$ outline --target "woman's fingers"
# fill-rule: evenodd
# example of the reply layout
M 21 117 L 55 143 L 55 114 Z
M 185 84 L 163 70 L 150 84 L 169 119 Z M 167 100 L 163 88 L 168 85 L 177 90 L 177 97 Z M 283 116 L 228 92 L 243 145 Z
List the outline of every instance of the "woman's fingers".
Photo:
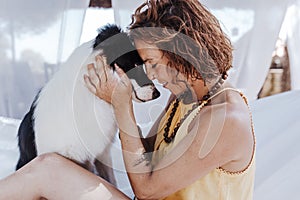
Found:
M 95 64 L 91 64 L 87 65 L 88 73 L 87 75 L 84 75 L 84 80 L 88 89 L 99 98 L 104 100 L 109 103 L 116 102 L 120 101 L 120 99 L 131 98 L 132 90 L 131 82 L 124 71 L 115 64 L 116 72 L 120 79 L 117 78 L 110 67 L 106 63 L 105 57 L 101 56 L 96 56 L 96 60 Z M 123 102 L 128 102 L 127 100 Z
M 85 75 L 84 78 L 85 80 L 88 84 L 89 88 L 93 87 L 94 89 L 92 90 L 102 87 L 100 86 L 105 84 L 103 83 L 106 83 L 109 77 L 108 76 L 110 73 L 106 63 L 106 59 L 102 56 L 96 56 L 96 61 L 95 65 L 93 64 L 88 64 L 87 66 L 88 76 Z M 102 81 L 102 85 L 101 83 Z
M 101 80 L 106 82 L 108 78 L 108 74 L 110 69 L 106 62 L 106 58 L 103 56 L 98 55 L 97 57 L 96 55 L 96 72 L 99 76 L 101 79 Z
M 99 86 L 100 80 L 99 76 L 98 75 L 95 70 L 94 64 L 88 64 L 87 69 L 88 67 L 88 73 L 89 79 L 92 85 L 95 87 Z
M 84 75 L 84 76 L 84 80 L 86 85 L 90 92 L 93 92 L 91 93 L 96 94 L 96 89 L 95 84 L 94 86 L 89 77 L 90 76 Z

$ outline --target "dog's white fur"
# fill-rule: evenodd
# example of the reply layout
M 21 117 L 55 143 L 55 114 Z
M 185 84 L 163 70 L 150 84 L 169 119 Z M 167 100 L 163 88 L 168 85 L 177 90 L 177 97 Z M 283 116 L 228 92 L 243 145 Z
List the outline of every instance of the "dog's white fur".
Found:
M 87 161 L 92 161 L 103 153 L 107 145 L 111 143 L 115 133 L 117 132 L 117 127 L 115 123 L 113 112 L 110 105 L 102 100 L 96 98 L 86 87 L 83 80 L 83 74 L 86 73 L 86 66 L 94 59 L 97 52 L 92 52 L 92 40 L 78 47 L 67 61 L 42 90 L 37 101 L 34 114 L 35 122 L 34 130 L 35 134 L 36 146 L 38 154 L 49 152 L 56 152 L 65 156 L 83 163 Z
M 117 127 L 113 111 L 111 105 L 96 97 L 86 87 L 83 80 L 83 76 L 86 72 L 86 64 L 94 62 L 95 56 L 98 52 L 93 52 L 92 49 L 93 40 L 78 47 L 68 60 L 42 90 L 37 101 L 34 114 L 35 122 L 34 127 L 37 153 L 42 154 L 48 152 L 57 152 L 71 159 L 84 163 L 88 161 L 92 163 L 96 157 L 105 164 L 110 165 L 110 152 L 105 150 L 111 145 L 117 131 Z M 149 95 L 154 91 L 149 87 Z M 121 157 L 113 159 L 121 159 Z

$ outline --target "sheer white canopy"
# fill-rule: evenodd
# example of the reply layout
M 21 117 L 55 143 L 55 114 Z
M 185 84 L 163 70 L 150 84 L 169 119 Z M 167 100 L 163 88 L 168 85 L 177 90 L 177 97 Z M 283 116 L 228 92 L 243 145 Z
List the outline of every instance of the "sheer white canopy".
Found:
M 284 22 L 285 29 L 286 33 L 287 46 L 288 48 L 290 65 L 291 73 L 291 86 L 293 90 L 300 89 L 300 59 L 299 55 L 300 49 L 300 0 L 296 0 L 296 1 L 292 3 L 288 9 Z

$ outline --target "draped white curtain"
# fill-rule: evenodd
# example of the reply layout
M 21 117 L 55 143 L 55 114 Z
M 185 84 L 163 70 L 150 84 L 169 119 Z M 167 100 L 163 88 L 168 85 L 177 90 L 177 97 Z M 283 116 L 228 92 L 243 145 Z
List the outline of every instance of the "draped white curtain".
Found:
M 274 50 L 276 41 L 278 38 L 282 23 L 289 1 L 273 0 L 262 1 L 258 0 L 245 1 L 231 0 L 224 2 L 206 0 L 204 2 L 212 11 L 216 10 L 222 13 L 222 15 L 217 15 L 222 23 L 224 24 L 226 33 L 232 38 L 234 49 L 234 53 L 233 68 L 230 72 L 229 81 L 235 86 L 243 91 L 250 100 L 256 99 L 259 92 L 265 80 L 271 63 L 272 53 Z
M 299 57 L 300 51 L 300 0 L 295 0 L 289 7 L 283 24 L 286 31 L 286 37 L 289 56 L 291 75 L 291 86 L 292 90 L 299 90 L 300 88 L 300 55 Z
M 34 97 L 39 90 L 48 80 L 62 62 L 64 62 L 69 55 L 79 43 L 86 7 L 87 9 L 90 0 L 49 0 L 45 1 L 37 0 L 0 0 L 0 97 L 0 116 L 4 116 L 14 118 L 22 118 L 24 114 L 29 107 Z

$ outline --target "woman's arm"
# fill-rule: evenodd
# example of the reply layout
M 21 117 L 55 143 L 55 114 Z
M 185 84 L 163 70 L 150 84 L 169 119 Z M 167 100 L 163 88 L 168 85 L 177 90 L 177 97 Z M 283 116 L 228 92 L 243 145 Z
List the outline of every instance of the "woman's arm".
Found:
M 90 90 L 99 97 L 113 104 L 117 122 L 119 127 L 125 165 L 132 187 L 136 195 L 140 199 L 155 199 L 167 196 L 189 185 L 207 174 L 212 170 L 216 168 L 224 165 L 232 161 L 239 162 L 242 155 L 239 153 L 242 148 L 241 141 L 245 140 L 244 135 L 238 133 L 247 133 L 249 124 L 244 123 L 245 120 L 239 120 L 240 116 L 234 115 L 240 111 L 226 104 L 215 106 L 212 108 L 206 106 L 194 120 L 189 134 L 177 145 L 175 149 L 168 154 L 154 166 L 150 165 L 144 155 L 145 149 L 141 141 L 140 136 L 134 115 L 131 99 L 131 88 L 130 81 L 123 71 L 117 67 L 116 69 L 121 79 L 117 80 L 109 73 L 105 73 L 109 70 L 107 67 L 101 70 L 98 69 L 98 74 L 95 78 L 96 71 L 91 64 L 89 67 L 89 77 L 86 76 L 85 79 Z M 101 85 L 91 82 L 98 77 Z M 104 61 L 100 61 L 101 67 L 106 66 Z M 243 169 L 238 164 L 233 169 Z M 107 87 L 106 81 L 111 87 Z
M 188 135 L 178 143 L 176 147 L 171 152 L 167 154 L 154 166 L 149 165 L 143 156 L 142 150 L 136 150 L 141 147 L 140 140 L 134 136 L 136 130 L 128 129 L 120 133 L 124 159 L 129 178 L 135 193 L 139 199 L 159 199 L 167 196 L 195 182 L 207 174 L 215 168 L 222 167 L 228 171 L 236 172 L 244 170 L 250 162 L 252 157 L 253 143 L 251 131 L 248 125 L 249 119 L 244 115 L 240 115 L 241 110 L 232 110 L 231 105 L 219 105 L 213 108 L 209 107 L 205 108 L 194 120 Z M 124 118 L 120 117 L 125 111 L 117 111 L 117 120 L 121 125 Z

